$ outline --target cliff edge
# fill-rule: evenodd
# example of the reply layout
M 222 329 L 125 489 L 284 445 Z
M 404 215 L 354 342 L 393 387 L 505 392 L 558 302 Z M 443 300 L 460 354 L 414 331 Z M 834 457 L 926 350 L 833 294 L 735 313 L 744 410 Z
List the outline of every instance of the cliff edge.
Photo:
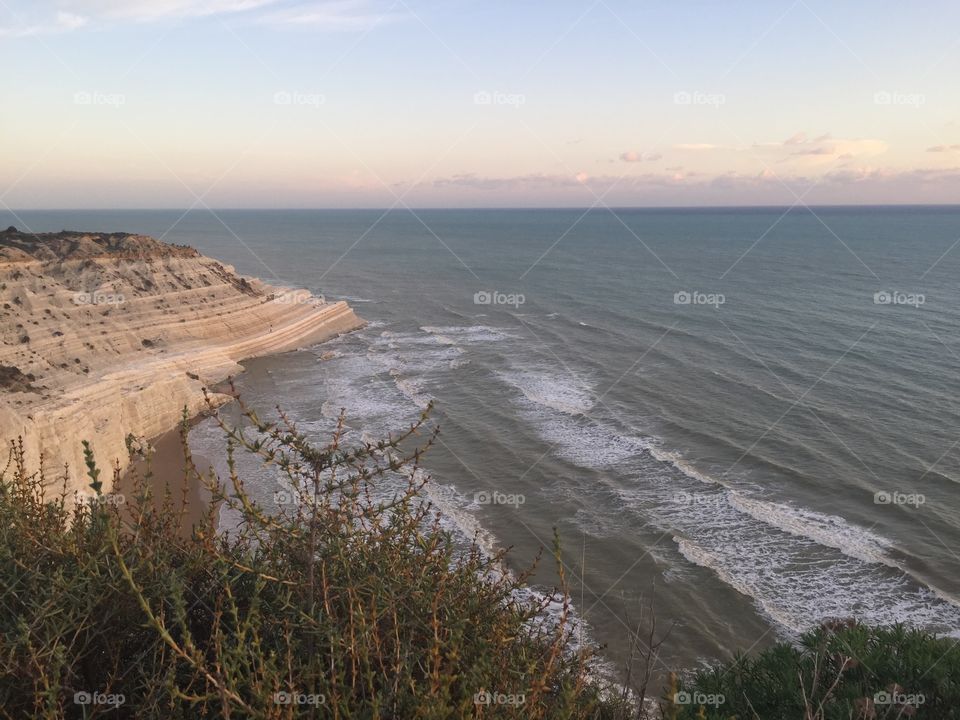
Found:
M 310 345 L 364 325 L 345 302 L 327 303 L 305 291 L 272 287 L 254 278 L 238 276 L 234 269 L 187 247 L 166 244 L 146 236 L 123 233 L 87 233 L 67 231 L 37 235 L 10 228 L 0 233 L 0 439 L 6 445 L 22 436 L 31 463 L 36 464 L 42 448 L 48 477 L 59 478 L 66 463 L 71 490 L 86 486 L 81 441 L 89 440 L 101 466 L 127 463 L 125 439 L 129 434 L 150 439 L 176 427 L 185 406 L 192 415 L 205 408 L 202 389 L 242 370 L 238 361 Z

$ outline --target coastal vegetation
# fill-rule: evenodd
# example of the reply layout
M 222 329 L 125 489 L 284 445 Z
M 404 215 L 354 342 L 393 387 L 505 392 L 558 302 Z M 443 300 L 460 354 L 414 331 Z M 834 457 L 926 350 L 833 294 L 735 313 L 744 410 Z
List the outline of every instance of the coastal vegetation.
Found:
M 673 676 L 657 698 L 643 704 L 650 673 L 633 667 L 627 676 L 644 680 L 631 690 L 604 679 L 597 669 L 598 649 L 579 644 L 558 541 L 550 553 L 557 564 L 558 588 L 545 594 L 530 593 L 527 574 L 506 571 L 503 551 L 491 556 L 475 544 L 457 543 L 425 497 L 421 459 L 437 435 L 426 414 L 408 430 L 375 443 L 352 443 L 342 420 L 327 445 L 315 446 L 283 412 L 270 422 L 240 403 L 242 422 L 230 425 L 218 418 L 225 435 L 228 478 L 199 472 L 191 457 L 186 416 L 180 430 L 186 465 L 183 494 L 156 491 L 150 447 L 128 438 L 132 471 L 127 495 L 106 492 L 104 472 L 89 445 L 84 448 L 89 492 L 79 497 L 39 459 L 28 458 L 21 442 L 12 444 L 0 488 L 0 718 L 51 718 L 450 718 L 805 718 L 960 718 L 960 654 L 948 641 L 900 628 L 875 630 L 849 622 L 826 626 L 805 636 L 800 647 L 786 645 L 691 676 Z M 238 470 L 237 453 L 250 453 L 277 473 L 287 501 L 267 506 L 254 500 Z M 187 523 L 187 485 L 205 482 L 213 498 L 201 522 Z M 225 528 L 217 523 L 221 510 L 233 518 Z M 893 700 L 885 705 L 874 696 L 883 691 Z
M 927 718 L 931 720 L 952 720 L 960 717 L 960 648 L 956 639 L 936 637 L 923 631 L 901 626 L 874 628 L 850 620 L 830 622 L 804 634 L 798 644 L 781 643 L 755 656 L 739 655 L 730 662 L 698 673 L 687 682 L 680 682 L 673 687 L 674 696 L 682 700 L 667 717 L 679 720 L 701 718 L 712 720 L 748 719 L 855 720 L 892 720 L 902 718 Z

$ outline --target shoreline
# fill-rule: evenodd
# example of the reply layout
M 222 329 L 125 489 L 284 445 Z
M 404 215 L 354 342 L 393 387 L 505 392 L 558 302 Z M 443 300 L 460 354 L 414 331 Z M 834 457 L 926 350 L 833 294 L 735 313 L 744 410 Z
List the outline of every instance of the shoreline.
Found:
M 152 473 L 149 484 L 152 493 L 154 506 L 159 508 L 168 489 L 175 503 L 179 497 L 185 497 L 183 520 L 179 531 L 188 538 L 194 526 L 201 523 L 209 510 L 212 499 L 203 479 L 212 471 L 216 474 L 215 463 L 206 455 L 197 453 L 191 446 L 190 451 L 195 472 L 187 477 L 185 459 L 180 433 L 181 418 L 177 424 L 158 435 L 145 439 L 151 450 L 149 466 Z M 225 392 L 229 379 L 248 372 L 244 361 L 277 356 L 297 349 L 245 358 L 239 362 L 240 372 L 217 381 L 207 388 L 211 398 L 223 398 L 224 402 L 217 405 L 217 409 L 231 405 L 235 400 Z M 120 472 L 119 482 L 112 490 L 128 499 L 135 473 L 143 477 L 148 464 L 144 458 L 129 465 Z M 205 420 L 213 416 L 208 407 L 204 408 L 187 418 L 187 443 L 190 431 Z M 321 345 L 335 336 L 321 340 L 313 345 Z
M 153 450 L 151 459 L 152 487 L 155 498 L 162 498 L 165 489 L 169 489 L 175 498 L 182 491 L 186 469 L 180 435 L 183 408 L 189 406 L 180 407 L 180 414 L 174 424 L 157 434 L 149 436 L 142 436 Z M 359 324 L 344 331 L 322 336 L 304 345 L 241 357 L 236 360 L 237 371 L 212 380 L 201 389 L 199 406 L 192 410 L 188 410 L 188 431 L 211 415 L 210 408 L 204 403 L 202 390 L 206 390 L 216 409 L 229 405 L 236 400 L 224 391 L 228 380 L 246 372 L 245 361 L 263 357 L 270 357 L 296 351 L 303 347 L 318 345 L 363 327 L 367 324 L 350 310 L 350 314 L 358 320 Z M 200 480 L 214 467 L 213 462 L 205 456 L 195 454 L 191 451 L 196 473 L 187 479 L 187 506 L 184 518 L 184 530 L 189 531 L 191 527 L 202 519 L 210 503 L 209 492 Z M 147 464 L 144 459 L 131 464 L 121 462 L 120 485 L 110 491 L 123 493 L 134 471 L 144 472 Z M 275 332 L 272 326 L 268 328 L 268 334 Z

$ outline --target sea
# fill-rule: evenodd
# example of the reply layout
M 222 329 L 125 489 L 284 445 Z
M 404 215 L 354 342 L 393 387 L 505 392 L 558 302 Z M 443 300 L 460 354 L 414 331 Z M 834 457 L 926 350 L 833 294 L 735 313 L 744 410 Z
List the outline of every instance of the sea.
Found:
M 424 459 L 429 494 L 451 532 L 493 548 L 509 547 L 508 564 L 519 572 L 548 550 L 530 581 L 533 590 L 546 593 L 558 580 L 549 551 L 556 530 L 577 620 L 611 665 L 622 669 L 632 652 L 630 636 L 653 606 L 660 632 L 671 631 L 657 662 L 661 668 L 694 667 L 786 641 L 831 618 L 855 618 L 874 624 L 902 623 L 960 637 L 960 207 L 694 208 L 690 209 L 274 210 L 0 211 L 0 223 L 34 231 L 76 230 L 137 232 L 188 245 L 274 284 L 303 287 L 330 300 L 346 300 L 369 324 L 363 329 L 318 346 L 248 362 L 239 386 L 248 404 L 267 413 L 278 404 L 322 443 L 343 408 L 350 437 L 371 439 L 405 429 L 432 402 L 441 437 Z M 192 430 L 191 444 L 208 458 L 224 452 L 219 430 L 207 421 Z M 276 491 L 276 476 L 253 469 L 252 489 L 267 503 Z

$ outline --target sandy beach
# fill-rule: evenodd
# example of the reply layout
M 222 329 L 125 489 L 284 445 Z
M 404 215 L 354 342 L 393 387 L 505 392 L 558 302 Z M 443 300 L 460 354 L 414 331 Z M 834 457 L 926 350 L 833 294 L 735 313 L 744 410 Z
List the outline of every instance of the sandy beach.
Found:
M 191 455 L 196 472 L 187 474 L 183 448 L 179 428 L 175 428 L 150 441 L 153 452 L 150 464 L 151 477 L 150 484 L 155 506 L 160 507 L 168 491 L 177 509 L 181 509 L 180 498 L 185 496 L 183 523 L 180 531 L 188 536 L 194 526 L 200 523 L 209 509 L 211 499 L 209 491 L 198 475 L 206 476 L 213 465 L 205 456 L 195 454 Z M 125 497 L 125 506 L 130 508 L 134 486 L 134 477 L 143 477 L 147 470 L 147 461 L 141 460 L 130 465 L 112 491 Z

